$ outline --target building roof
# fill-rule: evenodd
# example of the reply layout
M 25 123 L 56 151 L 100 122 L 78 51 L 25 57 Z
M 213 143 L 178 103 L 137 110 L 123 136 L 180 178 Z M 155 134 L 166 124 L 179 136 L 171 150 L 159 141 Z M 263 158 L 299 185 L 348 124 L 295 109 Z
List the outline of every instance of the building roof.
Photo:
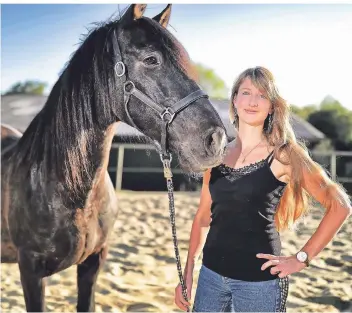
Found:
M 10 125 L 23 133 L 32 120 L 44 105 L 47 99 L 47 96 L 23 94 L 18 94 L 14 95 L 9 95 L 1 96 L 1 122 Z M 292 113 L 291 122 L 295 133 L 298 138 L 312 142 L 321 140 L 325 137 L 323 133 L 318 130 L 309 123 Z M 211 99 L 211 101 L 214 107 L 218 112 L 227 130 L 229 137 L 234 137 L 235 131 L 230 122 L 228 115 L 228 101 Z M 125 137 L 144 136 L 140 132 L 124 123 L 119 123 L 116 129 L 116 135 L 120 137 Z

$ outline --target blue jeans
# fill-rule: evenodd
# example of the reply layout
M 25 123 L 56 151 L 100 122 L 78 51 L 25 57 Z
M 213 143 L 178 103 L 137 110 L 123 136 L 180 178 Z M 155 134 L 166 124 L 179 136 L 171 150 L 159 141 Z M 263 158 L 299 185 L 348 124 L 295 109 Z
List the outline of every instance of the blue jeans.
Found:
M 192 312 L 280 312 L 285 311 L 285 307 L 288 287 L 288 278 L 265 281 L 245 281 L 228 278 L 220 275 L 202 265 L 199 276 L 193 308 Z M 286 293 L 281 294 L 282 284 L 282 280 L 286 281 Z

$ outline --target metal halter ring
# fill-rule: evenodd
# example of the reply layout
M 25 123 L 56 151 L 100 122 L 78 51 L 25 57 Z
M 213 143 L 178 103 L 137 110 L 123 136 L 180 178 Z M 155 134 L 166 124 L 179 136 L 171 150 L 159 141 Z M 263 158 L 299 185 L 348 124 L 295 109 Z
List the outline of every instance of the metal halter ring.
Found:
M 124 84 L 123 89 L 124 87 L 124 92 L 127 94 L 131 94 L 135 88 L 135 86 L 133 82 L 131 81 L 126 81 Z M 128 90 L 129 85 L 130 87 Z
M 169 123 L 171 123 L 175 115 L 175 113 L 171 111 L 170 113 L 169 109 L 171 108 L 166 108 L 160 115 L 161 119 L 164 121 L 166 121 L 165 118 L 164 118 L 167 114 L 169 117 L 169 119 L 167 121 Z
M 116 63 L 114 68 L 115 70 L 115 72 L 116 76 L 121 77 L 125 74 L 125 66 L 123 62 L 120 61 Z M 121 66 L 122 72 L 120 73 L 118 73 L 118 67 Z
M 163 164 L 166 164 L 164 163 L 165 161 L 168 162 L 166 165 L 171 163 L 172 161 L 172 154 L 170 153 L 169 152 L 167 158 L 165 158 L 165 154 L 164 156 L 161 152 L 159 155 L 160 155 L 160 158 Z

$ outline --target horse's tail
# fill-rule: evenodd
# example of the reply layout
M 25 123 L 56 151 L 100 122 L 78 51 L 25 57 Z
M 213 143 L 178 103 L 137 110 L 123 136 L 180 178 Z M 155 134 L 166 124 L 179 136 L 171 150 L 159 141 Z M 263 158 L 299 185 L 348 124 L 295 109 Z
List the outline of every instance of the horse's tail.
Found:
M 17 251 L 11 240 L 8 229 L 7 224 L 7 215 L 9 208 L 9 201 L 10 197 L 8 185 L 4 179 L 4 175 L 6 165 L 3 158 L 4 155 L 7 151 L 11 153 L 9 150 L 16 145 L 19 140 L 22 136 L 22 133 L 16 129 L 8 125 L 1 124 L 1 153 L 2 157 L 1 184 L 1 263 L 11 263 L 17 261 Z

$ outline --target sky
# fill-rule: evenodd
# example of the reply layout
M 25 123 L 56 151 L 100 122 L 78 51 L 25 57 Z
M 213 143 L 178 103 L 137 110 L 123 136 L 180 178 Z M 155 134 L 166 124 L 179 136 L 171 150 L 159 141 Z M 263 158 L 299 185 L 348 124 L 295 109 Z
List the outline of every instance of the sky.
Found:
M 168 29 L 174 34 L 187 50 L 192 60 L 213 69 L 230 90 L 236 77 L 245 69 L 258 65 L 267 67 L 274 75 L 281 94 L 290 103 L 300 106 L 318 104 L 328 95 L 332 96 L 344 106 L 352 110 L 352 4 L 197 4 L 174 4 Z M 16 82 L 31 79 L 47 82 L 49 92 L 72 53 L 77 49 L 83 35 L 93 26 L 92 22 L 102 22 L 126 6 L 122 4 L 57 4 L 39 4 L 35 5 L 20 4 L 16 5 L 2 5 L 1 11 L 1 92 L 5 91 Z M 153 3 L 148 5 L 145 16 L 152 17 L 159 13 L 166 5 Z

